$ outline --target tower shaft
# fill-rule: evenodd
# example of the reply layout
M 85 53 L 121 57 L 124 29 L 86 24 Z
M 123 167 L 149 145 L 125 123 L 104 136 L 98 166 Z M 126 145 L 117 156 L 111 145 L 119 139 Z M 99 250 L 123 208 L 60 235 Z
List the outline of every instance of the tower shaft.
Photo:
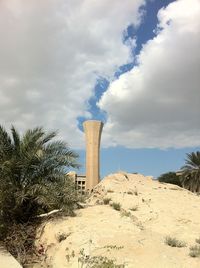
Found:
M 91 191 L 99 182 L 100 177 L 99 174 L 99 162 L 100 164 L 99 154 L 101 135 L 103 124 L 101 121 L 92 120 L 88 120 L 83 123 L 84 133 L 85 131 L 86 143 L 86 190 L 87 190 Z

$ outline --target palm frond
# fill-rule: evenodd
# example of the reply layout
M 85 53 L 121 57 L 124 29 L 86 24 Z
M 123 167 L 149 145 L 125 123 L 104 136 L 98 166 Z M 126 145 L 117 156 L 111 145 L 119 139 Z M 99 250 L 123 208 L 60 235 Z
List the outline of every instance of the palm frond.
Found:
M 52 139 L 56 136 L 56 132 L 51 132 L 47 133 L 40 127 L 27 130 L 21 138 L 14 126 L 11 127 L 12 139 L 4 128 L 0 126 L 0 183 L 2 184 L 0 188 L 0 211 L 4 211 L 0 215 L 5 215 L 6 219 L 14 219 L 18 221 L 26 221 L 35 216 L 40 211 L 64 207 L 73 207 L 73 205 L 77 199 L 74 185 L 65 177 L 66 168 L 79 166 L 77 162 L 78 155 L 69 148 L 65 142 L 57 140 L 53 141 Z
M 13 143 L 14 147 L 14 149 L 17 151 L 19 151 L 20 147 L 20 136 L 18 132 L 12 124 L 11 131 L 14 145 Z
M 46 134 L 44 134 L 44 135 L 40 140 L 41 145 L 43 145 L 47 143 L 52 140 L 52 139 L 56 137 L 57 133 L 57 131 L 54 131 L 50 132 Z
M 188 153 L 185 162 L 186 163 L 182 168 L 183 173 L 181 177 L 181 181 L 184 187 L 185 188 L 194 192 L 200 192 L 200 152 L 198 151 L 196 152 Z
M 8 133 L 3 126 L 0 125 L 0 160 L 6 157 L 10 157 L 12 154 L 13 148 L 12 141 Z
M 35 150 L 33 151 L 40 149 L 41 145 L 38 141 L 45 135 L 45 133 L 41 127 L 35 127 L 37 128 L 27 130 L 23 137 L 22 138 L 22 148 L 24 152 L 26 151 L 30 151 Z

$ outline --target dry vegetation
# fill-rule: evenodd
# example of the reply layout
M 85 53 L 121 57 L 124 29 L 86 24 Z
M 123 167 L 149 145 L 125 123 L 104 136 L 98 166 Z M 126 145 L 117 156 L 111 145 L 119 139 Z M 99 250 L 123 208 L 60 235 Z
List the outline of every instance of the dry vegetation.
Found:
M 181 248 L 182 247 L 186 247 L 186 243 L 183 241 L 181 241 L 176 238 L 169 236 L 168 235 L 165 239 L 165 243 L 170 246 L 173 247 L 177 247 Z

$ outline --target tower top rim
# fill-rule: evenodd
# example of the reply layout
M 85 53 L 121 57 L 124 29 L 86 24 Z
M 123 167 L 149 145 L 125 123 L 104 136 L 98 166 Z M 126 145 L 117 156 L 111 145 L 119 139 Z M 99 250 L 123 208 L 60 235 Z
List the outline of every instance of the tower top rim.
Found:
M 104 123 L 100 120 L 85 120 L 83 123 L 83 124 L 87 122 L 93 122 L 96 123 L 94 122 L 101 123 L 103 124 Z

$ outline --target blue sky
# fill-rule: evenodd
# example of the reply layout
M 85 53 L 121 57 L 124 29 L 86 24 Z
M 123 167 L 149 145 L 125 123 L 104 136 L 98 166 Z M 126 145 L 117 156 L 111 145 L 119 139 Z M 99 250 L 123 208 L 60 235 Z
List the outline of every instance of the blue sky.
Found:
M 155 34 L 154 30 L 156 29 L 158 21 L 157 16 L 158 11 L 162 8 L 167 6 L 170 3 L 175 1 L 173 0 L 157 0 L 153 1 L 147 1 L 145 6 L 141 6 L 140 10 L 142 10 L 144 14 L 143 16 L 141 25 L 138 27 L 134 27 L 134 25 L 129 25 L 124 31 L 124 37 L 122 37 L 124 41 L 130 38 L 136 38 L 137 47 L 133 49 L 132 54 L 136 55 L 139 54 L 143 44 L 145 44 L 148 40 L 154 38 Z M 103 94 L 107 89 L 109 85 L 109 81 L 103 77 L 99 77 L 96 82 L 94 90 L 95 94 L 88 100 L 89 106 L 89 111 L 92 115 L 92 119 L 100 120 L 105 123 L 106 119 L 106 114 L 99 109 L 96 104 Z M 120 66 L 115 73 L 115 77 L 119 77 L 122 74 L 130 70 L 134 67 L 135 62 L 133 61 L 128 64 Z M 82 123 L 88 118 L 79 116 L 78 119 L 78 125 L 81 130 L 83 130 Z
M 118 170 L 123 170 L 129 172 L 136 172 L 157 177 L 161 174 L 166 172 L 179 170 L 184 164 L 187 153 L 194 151 L 199 150 L 199 147 L 193 147 L 177 149 L 173 148 L 161 149 L 156 148 L 154 149 L 143 148 L 139 149 L 131 149 L 120 146 L 101 149 L 101 177 L 103 177 Z M 125 39 L 137 37 L 136 38 L 137 47 L 131 52 L 135 55 L 139 54 L 142 47 L 147 41 L 155 36 L 155 31 L 158 21 L 157 14 L 160 9 L 167 6 L 170 3 L 175 1 L 173 0 L 157 0 L 155 1 L 148 1 L 146 5 L 142 9 L 144 13 L 143 19 L 141 24 L 138 29 L 131 25 L 127 28 Z M 92 119 L 99 120 L 106 123 L 106 113 L 104 113 L 98 108 L 96 104 L 102 95 L 104 91 L 106 91 L 109 85 L 109 81 L 102 77 L 100 78 L 95 87 L 95 94 L 89 101 L 89 110 L 92 115 Z M 136 63 L 134 61 L 126 65 L 122 65 L 116 72 L 114 76 L 118 77 L 122 74 L 132 69 Z M 81 150 L 79 152 L 82 167 L 79 172 L 84 174 L 85 158 L 85 151 Z M 78 119 L 80 129 L 82 130 L 82 122 L 88 118 L 80 117 Z
M 199 108 L 200 92 L 199 88 L 200 80 L 200 0 L 178 0 L 174 1 L 164 0 L 84 0 L 52 0 L 30 1 L 20 0 L 0 0 L 0 123 L 9 129 L 12 124 L 22 133 L 29 128 L 41 126 L 48 130 L 59 130 L 59 137 L 69 143 L 70 147 L 79 153 L 82 167 L 78 172 L 84 173 L 85 157 L 85 142 L 82 124 L 85 119 L 103 120 L 104 124 L 101 146 L 101 177 L 120 169 L 130 172 L 138 172 L 156 177 L 161 173 L 179 169 L 183 164 L 187 152 L 198 150 L 200 145 L 200 115 Z
M 117 171 L 124 171 L 132 173 L 135 172 L 140 173 L 146 175 L 154 176 L 156 178 L 160 175 L 166 172 L 179 170 L 184 164 L 186 154 L 195 151 L 199 150 L 199 147 L 195 147 L 178 149 L 169 149 L 165 150 L 155 149 L 129 149 L 122 147 L 114 147 L 106 149 L 105 148 L 101 149 L 101 160 L 100 158 L 101 166 L 101 178 L 102 178 L 109 174 L 114 173 Z M 85 174 L 85 151 L 83 150 L 78 151 L 80 157 L 80 161 L 82 165 L 78 172 L 80 174 Z

